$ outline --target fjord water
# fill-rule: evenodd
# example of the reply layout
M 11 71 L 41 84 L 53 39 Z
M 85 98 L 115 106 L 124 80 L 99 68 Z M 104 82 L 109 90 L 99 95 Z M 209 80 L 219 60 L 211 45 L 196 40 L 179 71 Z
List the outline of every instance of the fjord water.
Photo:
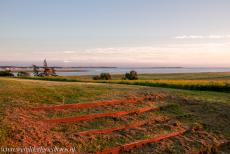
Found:
M 138 72 L 139 74 L 143 74 L 160 73 L 190 73 L 209 72 L 230 72 L 230 68 L 133 68 L 129 67 L 131 68 L 78 68 L 79 72 L 57 72 L 58 75 L 63 76 L 70 76 L 89 75 L 97 75 L 103 72 L 113 74 L 123 74 L 132 70 L 134 70 Z

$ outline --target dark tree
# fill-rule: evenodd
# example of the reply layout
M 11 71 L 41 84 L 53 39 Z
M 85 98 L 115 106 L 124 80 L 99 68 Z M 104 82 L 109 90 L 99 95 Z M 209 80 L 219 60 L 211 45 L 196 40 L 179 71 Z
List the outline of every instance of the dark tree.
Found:
M 98 75 L 93 77 L 93 80 L 111 80 L 112 78 L 110 74 L 111 73 L 101 73 L 99 77 Z
M 27 72 L 23 71 L 19 71 L 17 74 L 18 77 L 27 77 L 31 75 Z
M 124 79 L 133 80 L 138 80 L 138 75 L 136 71 L 132 70 L 132 71 L 129 72 L 131 73 L 126 73 Z
M 10 70 L 5 70 L 7 71 L 0 71 L 0 76 L 8 76 L 13 77 L 14 76 L 13 72 L 12 74 Z
M 48 66 L 46 59 L 44 59 L 43 66 L 45 68 L 49 67 Z
M 100 75 L 100 79 L 103 80 L 111 80 L 112 78 L 110 74 L 111 73 L 101 73 Z
M 35 65 L 33 65 L 33 75 L 35 76 L 39 76 L 39 68 Z
M 50 72 L 50 68 L 48 68 L 48 65 L 46 59 L 44 59 L 43 65 L 44 71 L 43 72 L 43 76 L 49 76 Z
M 52 76 L 57 76 L 56 71 L 54 67 L 53 66 L 50 70 Z

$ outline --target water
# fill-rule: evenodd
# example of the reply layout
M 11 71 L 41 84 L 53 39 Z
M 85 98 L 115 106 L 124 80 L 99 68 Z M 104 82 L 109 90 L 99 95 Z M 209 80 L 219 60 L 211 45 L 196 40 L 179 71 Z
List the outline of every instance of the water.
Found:
M 101 73 L 120 74 L 124 74 L 129 71 L 134 70 L 138 72 L 138 74 L 142 74 L 149 73 L 147 74 L 154 73 L 190 73 L 209 72 L 230 72 L 230 68 L 80 68 L 76 70 L 78 70 L 81 72 L 57 72 L 58 75 L 63 76 L 70 76 L 89 75 L 98 75 Z
M 209 72 L 230 72 L 230 68 L 73 68 L 75 69 L 67 68 L 62 68 L 65 70 L 79 70 L 75 72 L 58 72 L 59 69 L 58 68 L 56 73 L 58 74 L 56 75 L 63 76 L 72 76 L 91 75 L 98 75 L 101 73 L 120 74 L 124 74 L 127 72 L 131 72 L 129 71 L 134 70 L 138 72 L 138 74 L 142 74 L 161 73 L 190 73 Z M 0 71 L 2 70 L 4 69 L 0 69 Z M 14 73 L 15 75 L 18 73 Z

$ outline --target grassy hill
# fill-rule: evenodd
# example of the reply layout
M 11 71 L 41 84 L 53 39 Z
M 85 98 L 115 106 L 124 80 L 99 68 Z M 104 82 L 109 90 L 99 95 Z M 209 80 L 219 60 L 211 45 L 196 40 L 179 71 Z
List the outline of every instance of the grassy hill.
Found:
M 89 153 L 102 151 L 113 147 L 117 147 L 138 141 L 169 134 L 184 129 L 188 130 L 184 134 L 143 145 L 139 148 L 132 148 L 128 151 L 121 150 L 122 153 L 130 153 L 130 150 L 135 153 L 147 153 L 150 149 L 155 153 L 187 153 L 190 151 L 198 152 L 203 151 L 220 150 L 228 152 L 228 148 L 230 137 L 229 131 L 230 125 L 230 97 L 229 93 L 219 92 L 189 90 L 162 88 L 135 85 L 94 83 L 90 82 L 69 82 L 47 81 L 31 80 L 8 78 L 0 78 L 0 118 L 1 122 L 0 131 L 0 144 L 4 146 L 17 147 L 34 145 L 35 146 L 45 146 L 76 147 L 78 151 Z M 106 101 L 109 100 L 124 100 L 123 104 L 106 105 L 83 108 L 68 108 L 67 104 L 77 104 Z M 157 109 L 147 110 L 149 111 L 131 113 L 120 116 L 104 116 L 99 118 L 91 117 L 99 114 L 116 113 L 123 111 L 127 112 L 142 109 L 148 107 L 156 107 Z M 127 126 L 122 129 L 117 130 L 109 133 L 88 135 L 78 135 L 83 132 L 92 133 L 92 130 L 104 130 L 120 126 Z M 54 107 L 58 105 L 66 106 L 66 109 L 52 109 L 46 110 L 44 109 L 38 110 L 42 107 Z M 131 100 L 147 96 L 152 98 L 140 100 L 135 103 L 126 103 Z M 87 120 L 76 121 L 76 119 L 82 116 L 92 118 Z M 63 123 L 58 121 L 64 121 L 74 117 L 75 121 Z M 139 123 L 132 128 L 127 128 L 128 125 Z

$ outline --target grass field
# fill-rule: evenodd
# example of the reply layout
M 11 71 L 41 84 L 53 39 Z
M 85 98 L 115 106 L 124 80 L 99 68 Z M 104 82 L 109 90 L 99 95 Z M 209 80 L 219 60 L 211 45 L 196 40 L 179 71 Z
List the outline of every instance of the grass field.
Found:
M 139 74 L 138 76 L 139 80 L 230 80 L 230 72 L 206 72 L 202 73 L 168 73 L 160 74 L 156 73 L 152 74 Z M 64 78 L 82 80 L 91 80 L 92 78 L 93 77 L 89 75 L 87 76 L 74 76 L 62 77 Z M 121 80 L 124 75 L 112 75 L 112 79 L 115 80 Z
M 210 91 L 215 91 L 230 92 L 230 73 L 224 72 L 226 73 L 201 73 L 169 74 L 143 74 L 139 75 L 139 80 L 131 80 L 133 81 L 125 80 L 121 80 L 122 76 L 123 75 L 114 75 L 112 76 L 112 80 L 92 80 L 92 76 L 75 76 L 59 77 L 37 78 L 33 78 L 32 76 L 32 79 L 41 80 L 56 81 L 71 82 L 88 82 L 109 83 L 135 85 L 158 87 L 172 88 L 179 89 L 195 90 Z M 31 77 L 27 78 L 28 79 Z
M 79 152 L 84 153 L 93 153 L 98 152 L 115 147 L 122 153 L 147 153 L 151 151 L 153 153 L 177 153 L 222 152 L 229 153 L 230 137 L 230 97 L 229 93 L 222 90 L 213 90 L 209 88 L 210 84 L 226 88 L 229 82 L 229 73 L 204 74 L 159 75 L 144 75 L 140 76 L 141 80 L 134 84 L 132 83 L 138 81 L 124 81 L 130 83 L 120 84 L 119 76 L 111 81 L 115 84 L 105 83 L 95 83 L 87 77 L 50 78 L 47 80 L 61 80 L 59 81 L 48 81 L 32 80 L 12 78 L 0 78 L 0 145 L 9 147 L 40 146 L 76 147 Z M 203 89 L 184 90 L 187 88 L 175 87 L 145 85 L 147 83 L 165 82 L 178 85 L 196 85 L 207 87 L 206 91 L 199 91 Z M 92 102 L 96 102 L 112 100 L 111 103 L 117 100 L 125 100 L 122 103 L 81 108 L 68 107 L 68 104 L 87 104 Z M 134 147 L 128 148 L 126 144 L 133 143 L 144 140 L 149 142 L 143 145 L 139 142 L 139 148 Z M 59 121 L 65 121 L 70 118 L 80 119 L 88 118 L 90 119 L 63 123 Z M 123 114 L 133 110 L 141 110 L 144 108 L 155 108 L 147 111 Z M 145 97 L 149 99 L 139 100 L 134 103 L 125 103 L 126 100 L 133 100 Z M 66 106 L 66 109 L 53 109 L 58 105 Z M 179 135 L 174 134 L 182 130 L 186 130 L 186 132 Z M 114 116 L 103 116 L 110 113 L 114 113 Z M 42 109 L 48 106 L 52 109 Z M 166 139 L 157 140 L 162 137 Z M 70 82 L 72 81 L 81 81 L 79 82 Z M 94 118 L 99 115 L 100 117 Z

